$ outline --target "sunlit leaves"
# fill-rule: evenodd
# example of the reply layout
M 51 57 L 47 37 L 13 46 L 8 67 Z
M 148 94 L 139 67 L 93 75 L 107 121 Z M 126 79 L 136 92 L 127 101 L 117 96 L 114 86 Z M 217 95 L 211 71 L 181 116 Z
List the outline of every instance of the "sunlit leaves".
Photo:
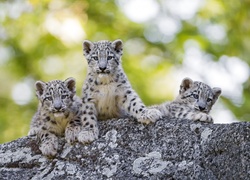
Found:
M 33 84 L 37 80 L 65 79 L 69 77 L 75 77 L 77 82 L 77 94 L 81 95 L 81 87 L 87 72 L 87 64 L 82 52 L 82 40 L 87 39 L 94 41 L 106 39 L 110 40 L 121 39 L 124 43 L 122 63 L 132 85 L 146 104 L 160 103 L 166 100 L 172 100 L 178 91 L 179 84 L 182 78 L 188 75 L 199 78 L 209 84 L 222 85 L 222 98 L 223 105 L 229 108 L 239 120 L 249 121 L 250 94 L 249 81 L 245 79 L 248 75 L 241 76 L 236 70 L 243 61 L 247 63 L 245 68 L 241 68 L 240 73 L 247 71 L 250 60 L 250 12 L 250 1 L 240 1 L 230 0 L 226 1 L 212 0 L 196 1 L 182 0 L 161 0 L 135 1 L 138 2 L 153 3 L 156 11 L 150 8 L 143 9 L 149 16 L 144 15 L 135 20 L 127 11 L 132 11 L 136 15 L 143 6 L 134 6 L 132 10 L 127 3 L 136 3 L 132 1 L 114 0 L 113 1 L 103 0 L 99 1 L 87 0 L 68 1 L 64 0 L 28 0 L 30 1 L 22 0 L 18 1 L 0 1 L 0 81 L 1 85 L 0 92 L 0 114 L 1 130 L 0 142 L 8 141 L 27 134 L 31 117 L 36 112 L 37 104 Z M 14 89 L 21 83 L 28 85 L 33 92 L 26 102 L 21 105 L 15 104 L 12 94 L 23 96 L 22 92 L 27 87 Z M 237 88 L 237 92 L 228 91 L 228 82 L 234 83 L 232 87 Z M 240 101 L 234 102 L 235 93 Z M 231 96 L 227 96 L 226 92 L 230 92 Z M 195 69 L 197 65 L 197 61 L 201 64 Z M 220 83 L 222 78 L 225 84 Z

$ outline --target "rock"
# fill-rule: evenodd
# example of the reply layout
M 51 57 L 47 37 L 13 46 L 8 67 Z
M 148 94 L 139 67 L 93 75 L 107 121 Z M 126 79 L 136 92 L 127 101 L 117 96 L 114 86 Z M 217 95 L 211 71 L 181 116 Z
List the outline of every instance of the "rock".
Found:
M 72 145 L 67 144 L 63 138 L 60 139 L 60 149 L 57 155 L 54 159 L 48 159 L 42 155 L 37 145 L 35 137 L 24 137 L 11 142 L 0 145 L 0 180 L 20 179 L 24 180 L 29 179 L 114 179 L 127 179 L 131 180 L 140 179 L 208 179 L 212 180 L 219 179 L 250 179 L 250 123 L 216 124 L 207 124 L 199 122 L 192 122 L 187 120 L 167 119 L 158 120 L 155 124 L 145 125 L 141 124 L 129 119 L 115 119 L 99 122 L 100 132 L 100 138 L 93 143 L 84 145 L 79 143 Z

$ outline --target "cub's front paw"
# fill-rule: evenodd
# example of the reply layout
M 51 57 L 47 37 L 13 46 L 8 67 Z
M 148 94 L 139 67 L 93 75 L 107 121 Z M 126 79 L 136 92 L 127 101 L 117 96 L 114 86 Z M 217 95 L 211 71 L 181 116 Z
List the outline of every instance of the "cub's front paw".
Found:
M 75 127 L 67 127 L 65 131 L 65 138 L 67 142 L 67 143 L 71 144 L 78 140 L 78 136 L 81 130 L 81 127 L 77 126 L 73 126 Z
M 28 136 L 33 136 L 37 135 L 40 130 L 39 128 L 34 128 L 34 127 L 30 129 L 28 133 Z
M 56 142 L 48 141 L 46 141 L 42 143 L 39 147 L 40 151 L 41 149 L 42 154 L 50 158 L 55 156 L 57 153 L 58 148 L 58 144 L 57 140 Z
M 29 129 L 28 136 L 33 136 L 37 134 L 35 130 L 31 129 L 30 131 Z
M 143 112 L 140 118 L 138 118 L 138 122 L 139 122 L 143 123 L 148 124 L 152 122 L 154 123 L 155 122 L 159 119 L 162 118 L 162 114 L 159 110 L 155 109 L 146 109 L 144 113 Z
M 209 115 L 205 113 L 196 113 L 198 114 L 194 114 L 193 119 L 195 121 L 200 121 L 209 123 L 213 123 L 213 119 L 212 116 Z
M 78 135 L 78 141 L 82 143 L 87 143 L 92 142 L 97 139 L 98 139 L 98 137 L 99 131 L 97 130 L 82 130 Z

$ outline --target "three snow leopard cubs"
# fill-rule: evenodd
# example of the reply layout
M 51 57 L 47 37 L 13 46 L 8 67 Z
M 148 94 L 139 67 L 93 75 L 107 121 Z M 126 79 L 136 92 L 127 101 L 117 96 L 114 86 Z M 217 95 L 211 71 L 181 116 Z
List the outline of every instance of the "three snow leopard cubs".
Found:
M 80 98 L 75 95 L 75 81 L 73 78 L 69 78 L 64 81 L 58 80 L 53 80 L 46 83 L 38 80 L 35 84 L 36 88 L 36 94 L 39 101 L 38 109 L 36 113 L 33 117 L 31 122 L 30 129 L 28 135 L 36 135 L 39 143 L 39 148 L 43 155 L 49 156 L 55 156 L 57 152 L 58 146 L 58 140 L 57 136 L 64 136 L 65 134 L 65 139 L 69 142 L 75 141 L 78 133 L 79 133 L 82 127 L 81 119 L 82 113 L 81 109 L 82 103 Z
M 160 105 L 156 105 L 151 107 L 160 110 L 164 116 L 186 119 L 197 121 L 197 120 L 205 122 L 213 122 L 213 118 L 209 115 L 209 112 L 221 93 L 221 89 L 217 87 L 212 88 L 204 83 L 196 81 L 194 81 L 189 78 L 184 78 L 182 81 L 181 86 L 180 84 L 179 94 L 175 100 L 171 102 L 166 102 Z
M 88 73 L 82 89 L 82 100 L 83 104 L 82 109 L 83 112 L 82 121 L 85 131 L 81 131 L 77 139 L 81 142 L 90 142 L 98 138 L 99 131 L 97 125 L 97 120 L 103 120 L 113 118 L 121 118 L 128 117 L 136 119 L 142 123 L 147 123 L 154 122 L 162 116 L 160 111 L 152 108 L 148 109 L 143 103 L 137 94 L 132 88 L 121 66 L 121 59 L 123 51 L 122 46 L 123 44 L 121 40 L 116 40 L 112 42 L 103 40 L 104 41 L 92 42 L 85 39 L 83 46 L 84 55 L 88 63 Z
M 99 133 L 97 120 L 103 120 L 113 118 L 121 118 L 128 117 L 136 119 L 142 123 L 147 123 L 154 122 L 164 116 L 194 120 L 209 122 L 213 121 L 212 117 L 208 114 L 221 93 L 221 88 L 211 88 L 207 85 L 201 82 L 193 81 L 186 77 L 181 84 L 178 97 L 173 101 L 149 107 L 145 106 L 137 94 L 132 88 L 121 66 L 122 48 L 122 40 L 108 41 L 103 41 L 93 42 L 86 40 L 83 44 L 84 55 L 88 63 L 88 73 L 82 89 L 82 100 L 75 95 L 75 79 L 69 78 L 64 81 L 56 80 L 50 81 L 46 83 L 41 81 L 36 81 L 36 94 L 39 100 L 39 106 L 37 111 L 32 120 L 30 128 L 29 135 L 36 135 L 40 143 L 39 148 L 45 156 L 55 156 L 58 148 L 58 141 L 57 136 L 61 136 L 65 135 L 65 139 L 70 143 L 77 141 L 84 143 L 93 141 L 98 138 Z

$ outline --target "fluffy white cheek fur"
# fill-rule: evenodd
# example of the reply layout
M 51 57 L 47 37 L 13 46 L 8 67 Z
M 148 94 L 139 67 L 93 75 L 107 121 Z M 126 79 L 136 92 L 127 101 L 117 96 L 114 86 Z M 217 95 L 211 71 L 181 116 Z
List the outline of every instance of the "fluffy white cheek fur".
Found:
M 55 113 L 54 114 L 55 118 L 59 118 L 64 116 L 65 115 L 61 112 L 57 112 Z

